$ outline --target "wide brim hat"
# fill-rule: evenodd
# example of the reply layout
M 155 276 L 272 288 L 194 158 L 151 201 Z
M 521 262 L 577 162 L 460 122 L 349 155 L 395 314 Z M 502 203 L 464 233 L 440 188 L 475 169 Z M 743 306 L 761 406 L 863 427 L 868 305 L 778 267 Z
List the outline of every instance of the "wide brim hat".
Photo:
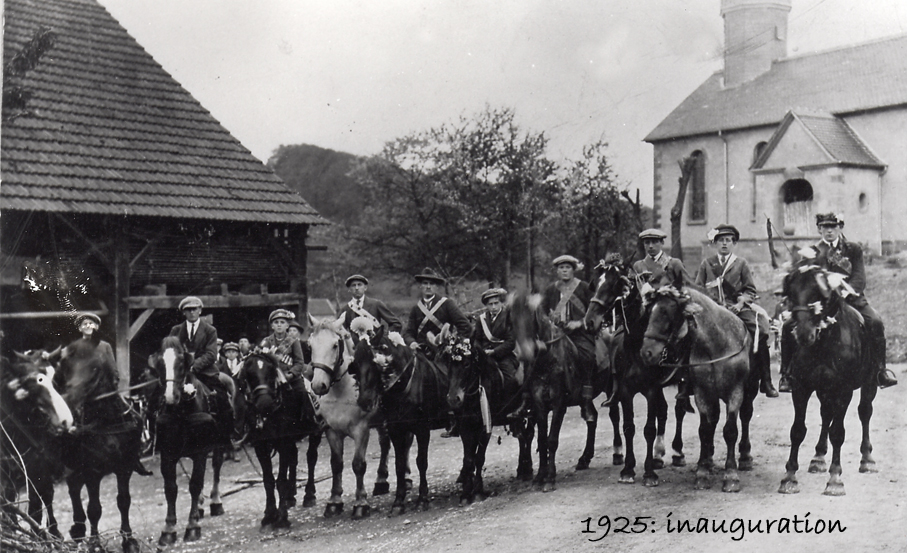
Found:
M 88 319 L 92 321 L 99 326 L 101 325 L 101 320 L 99 316 L 93 313 L 85 312 L 86 313 L 81 313 L 76 317 L 75 322 L 76 327 L 80 327 L 82 320 Z
M 415 280 L 420 282 L 423 281 L 430 281 L 442 285 L 446 283 L 446 279 L 440 276 L 437 272 L 430 268 L 426 267 L 420 274 L 415 275 Z
M 562 264 L 569 264 L 573 266 L 574 270 L 578 271 L 582 269 L 583 265 L 576 257 L 569 255 L 562 255 L 557 257 L 552 261 L 552 265 L 556 267 Z
M 481 300 L 483 304 L 487 304 L 490 299 L 495 297 L 504 298 L 507 294 L 507 290 L 503 288 L 493 288 L 485 291 L 481 294 Z
M 725 235 L 730 235 L 735 242 L 739 241 L 740 235 L 739 231 L 735 226 L 727 224 L 722 224 L 717 226 L 708 233 L 709 240 L 714 242 L 719 237 Z
M 229 342 L 225 344 L 224 343 L 223 349 L 222 347 L 224 353 L 225 353 L 230 350 L 234 350 L 235 351 L 240 352 L 240 348 L 237 342 Z
M 179 304 L 179 310 L 181 311 L 188 308 L 196 308 L 194 307 L 202 308 L 204 307 L 201 299 L 197 297 L 193 296 L 188 296 L 181 300 Z
M 364 276 L 359 274 L 355 274 L 348 277 L 345 282 L 345 287 L 350 287 L 353 282 L 357 281 L 361 282 L 367 286 L 369 283 L 368 279 Z
M 819 226 L 844 226 L 844 221 L 842 216 L 834 213 L 826 213 L 822 214 L 816 214 L 816 225 Z
M 268 322 L 271 323 L 276 319 L 280 319 L 281 318 L 286 320 L 289 322 L 295 319 L 295 314 L 290 311 L 286 309 L 281 308 L 273 311 L 269 316 Z
M 659 229 L 655 228 L 650 228 L 640 232 L 638 236 L 640 240 L 650 239 L 661 240 L 665 240 L 667 236 L 665 232 Z
M 289 327 L 293 327 L 297 328 L 301 333 L 304 329 L 302 325 L 298 320 L 294 319 L 293 319 L 289 321 Z

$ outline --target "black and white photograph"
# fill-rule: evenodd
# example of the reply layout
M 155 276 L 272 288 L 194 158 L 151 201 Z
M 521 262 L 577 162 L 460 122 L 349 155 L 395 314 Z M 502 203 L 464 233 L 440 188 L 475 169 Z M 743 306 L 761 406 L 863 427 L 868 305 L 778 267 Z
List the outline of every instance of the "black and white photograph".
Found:
M 907 5 L 900 0 L 386 0 L 2 0 L 3 63 L 0 147 L 0 551 L 21 553 L 410 552 L 755 551 L 907 551 L 907 265 Z

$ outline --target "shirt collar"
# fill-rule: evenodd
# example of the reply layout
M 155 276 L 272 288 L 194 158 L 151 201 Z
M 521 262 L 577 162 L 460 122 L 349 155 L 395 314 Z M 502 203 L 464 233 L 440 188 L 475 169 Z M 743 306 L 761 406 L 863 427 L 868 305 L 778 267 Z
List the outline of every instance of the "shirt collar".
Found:
M 824 242 L 830 247 L 835 249 L 837 248 L 840 241 L 840 237 L 838 237 L 835 241 L 831 242 L 825 241 L 823 238 L 823 242 Z
M 437 297 L 438 296 L 434 295 L 426 299 L 426 298 L 423 297 L 421 301 L 428 306 L 430 306 L 436 299 Z
M 665 252 L 661 251 L 654 257 L 650 257 L 650 258 L 653 262 L 657 262 L 664 254 L 664 253 Z

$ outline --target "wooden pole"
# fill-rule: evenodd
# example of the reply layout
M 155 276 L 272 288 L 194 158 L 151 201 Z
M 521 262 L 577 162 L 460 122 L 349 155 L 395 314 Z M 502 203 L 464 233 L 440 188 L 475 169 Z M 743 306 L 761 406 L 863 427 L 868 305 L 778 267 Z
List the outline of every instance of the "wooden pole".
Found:
M 130 290 L 130 266 L 129 245 L 125 219 L 119 220 L 113 220 L 115 241 L 115 257 L 114 261 L 115 293 L 113 310 L 116 341 L 115 349 L 117 366 L 119 374 L 119 389 L 124 392 L 130 387 L 130 357 L 129 342 L 130 328 L 128 299 Z

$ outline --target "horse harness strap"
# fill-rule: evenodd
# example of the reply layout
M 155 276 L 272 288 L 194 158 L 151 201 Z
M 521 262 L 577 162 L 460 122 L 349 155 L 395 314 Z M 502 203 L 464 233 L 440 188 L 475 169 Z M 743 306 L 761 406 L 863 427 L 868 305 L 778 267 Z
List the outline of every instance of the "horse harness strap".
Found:
M 659 364 L 658 367 L 673 368 L 680 368 L 700 366 L 717 363 L 734 357 L 738 355 L 745 350 L 746 346 L 745 339 L 744 342 L 737 351 L 717 358 L 706 361 L 693 363 L 665 364 Z M 673 372 L 669 377 L 669 379 L 673 376 Z
M 436 325 L 438 329 L 442 329 L 443 323 L 435 316 L 435 312 L 445 303 L 447 299 L 446 297 L 441 297 L 431 309 L 428 309 L 424 302 L 420 300 L 417 304 L 419 310 L 423 313 L 424 317 L 419 326 L 417 332 L 417 334 L 421 333 L 427 323 L 431 322 Z
M 312 361 L 311 366 L 314 368 L 320 368 L 331 375 L 331 383 L 339 382 L 346 373 L 346 371 L 340 372 L 343 363 L 344 349 L 344 341 L 342 337 L 338 340 L 339 348 L 336 360 L 333 367 L 331 367 L 326 364 Z

